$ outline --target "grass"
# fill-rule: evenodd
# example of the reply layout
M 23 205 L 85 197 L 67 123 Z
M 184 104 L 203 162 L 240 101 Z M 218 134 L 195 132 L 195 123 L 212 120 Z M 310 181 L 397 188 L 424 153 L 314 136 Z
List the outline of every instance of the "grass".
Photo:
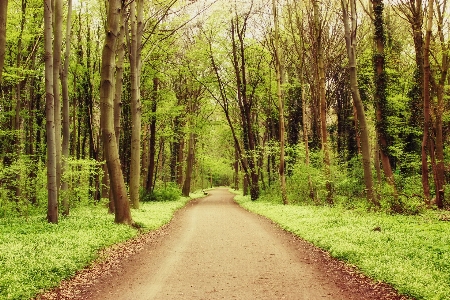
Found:
M 114 215 L 108 215 L 104 206 L 96 206 L 82 207 L 72 210 L 70 216 L 61 218 L 58 225 L 48 224 L 44 217 L 13 218 L 0 218 L 0 299 L 28 299 L 45 290 L 56 286 L 64 279 L 73 276 L 77 270 L 84 268 L 97 258 L 99 250 L 109 246 L 126 240 L 139 234 L 138 230 L 129 226 L 114 224 Z M 170 221 L 175 211 L 184 206 L 190 198 L 181 198 L 177 201 L 172 201 L 141 203 L 141 209 L 132 211 L 133 220 L 140 225 L 143 231 L 155 230 Z M 200 197 L 204 194 L 193 194 L 192 197 Z
M 389 283 L 402 294 L 419 299 L 450 299 L 450 223 L 439 220 L 439 212 L 429 211 L 422 215 L 415 216 L 390 215 L 383 213 L 374 213 L 358 210 L 348 210 L 336 207 L 282 205 L 268 202 L 251 202 L 249 198 L 238 195 L 235 199 L 242 206 L 248 210 L 264 216 L 279 224 L 283 228 L 327 251 L 333 256 L 355 266 L 362 272 L 375 280 Z

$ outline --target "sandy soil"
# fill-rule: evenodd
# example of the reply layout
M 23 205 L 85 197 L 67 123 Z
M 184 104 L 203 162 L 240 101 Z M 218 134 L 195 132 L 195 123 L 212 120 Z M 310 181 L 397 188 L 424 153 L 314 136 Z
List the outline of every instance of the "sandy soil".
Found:
M 63 283 L 60 287 L 38 297 L 38 299 L 136 299 L 312 299 L 407 299 L 400 296 L 387 285 L 373 282 L 350 267 L 332 258 L 326 253 L 284 231 L 270 221 L 246 211 L 233 202 L 233 195 L 226 189 L 214 189 L 207 197 L 192 201 L 184 208 L 177 213 L 169 225 L 158 231 L 143 235 L 122 245 L 110 249 L 103 254 L 103 259 L 87 269 L 80 272 L 72 279 Z

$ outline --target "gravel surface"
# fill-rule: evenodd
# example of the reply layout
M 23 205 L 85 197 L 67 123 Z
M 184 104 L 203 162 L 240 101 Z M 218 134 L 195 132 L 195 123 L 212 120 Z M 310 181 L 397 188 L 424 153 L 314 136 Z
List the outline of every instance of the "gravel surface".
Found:
M 398 294 L 386 284 L 373 282 L 352 268 L 332 258 L 325 252 L 281 229 L 269 220 L 246 211 L 233 202 L 233 195 L 226 188 L 211 190 L 207 197 L 192 201 L 184 208 L 177 212 L 170 224 L 157 231 L 142 235 L 125 243 L 106 250 L 101 256 L 100 260 L 71 279 L 62 283 L 60 287 L 41 295 L 36 299 L 109 299 L 113 300 L 126 299 L 306 299 L 346 299 L 407 299 Z

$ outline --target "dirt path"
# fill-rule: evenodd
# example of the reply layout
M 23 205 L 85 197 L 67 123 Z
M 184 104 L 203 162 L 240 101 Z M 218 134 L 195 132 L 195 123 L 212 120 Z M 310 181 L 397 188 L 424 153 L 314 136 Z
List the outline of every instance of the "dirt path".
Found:
M 246 211 L 233 202 L 233 195 L 225 189 L 217 189 L 210 192 L 209 196 L 191 202 L 183 209 L 177 213 L 171 223 L 157 234 L 152 234 L 142 243 L 136 242 L 139 246 L 137 251 L 124 258 L 113 260 L 112 266 L 100 266 L 100 271 L 81 274 L 81 283 L 75 285 L 75 291 L 67 292 L 65 287 L 55 290 L 59 299 L 66 297 L 84 299 L 109 299 L 113 300 L 126 299 L 331 299 L 401 299 L 393 290 L 382 284 L 375 284 L 303 241 L 285 232 L 269 221 Z

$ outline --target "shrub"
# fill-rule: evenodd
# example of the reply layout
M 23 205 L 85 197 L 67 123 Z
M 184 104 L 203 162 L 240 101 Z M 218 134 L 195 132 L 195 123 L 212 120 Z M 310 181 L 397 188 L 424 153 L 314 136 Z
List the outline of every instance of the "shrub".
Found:
M 181 194 L 181 189 L 178 187 L 176 183 L 175 183 L 169 182 L 171 183 L 167 183 L 162 187 L 156 187 L 152 192 L 148 193 L 146 191 L 142 190 L 141 191 L 141 201 L 145 202 L 156 201 L 177 201 L 180 197 L 182 193 Z

